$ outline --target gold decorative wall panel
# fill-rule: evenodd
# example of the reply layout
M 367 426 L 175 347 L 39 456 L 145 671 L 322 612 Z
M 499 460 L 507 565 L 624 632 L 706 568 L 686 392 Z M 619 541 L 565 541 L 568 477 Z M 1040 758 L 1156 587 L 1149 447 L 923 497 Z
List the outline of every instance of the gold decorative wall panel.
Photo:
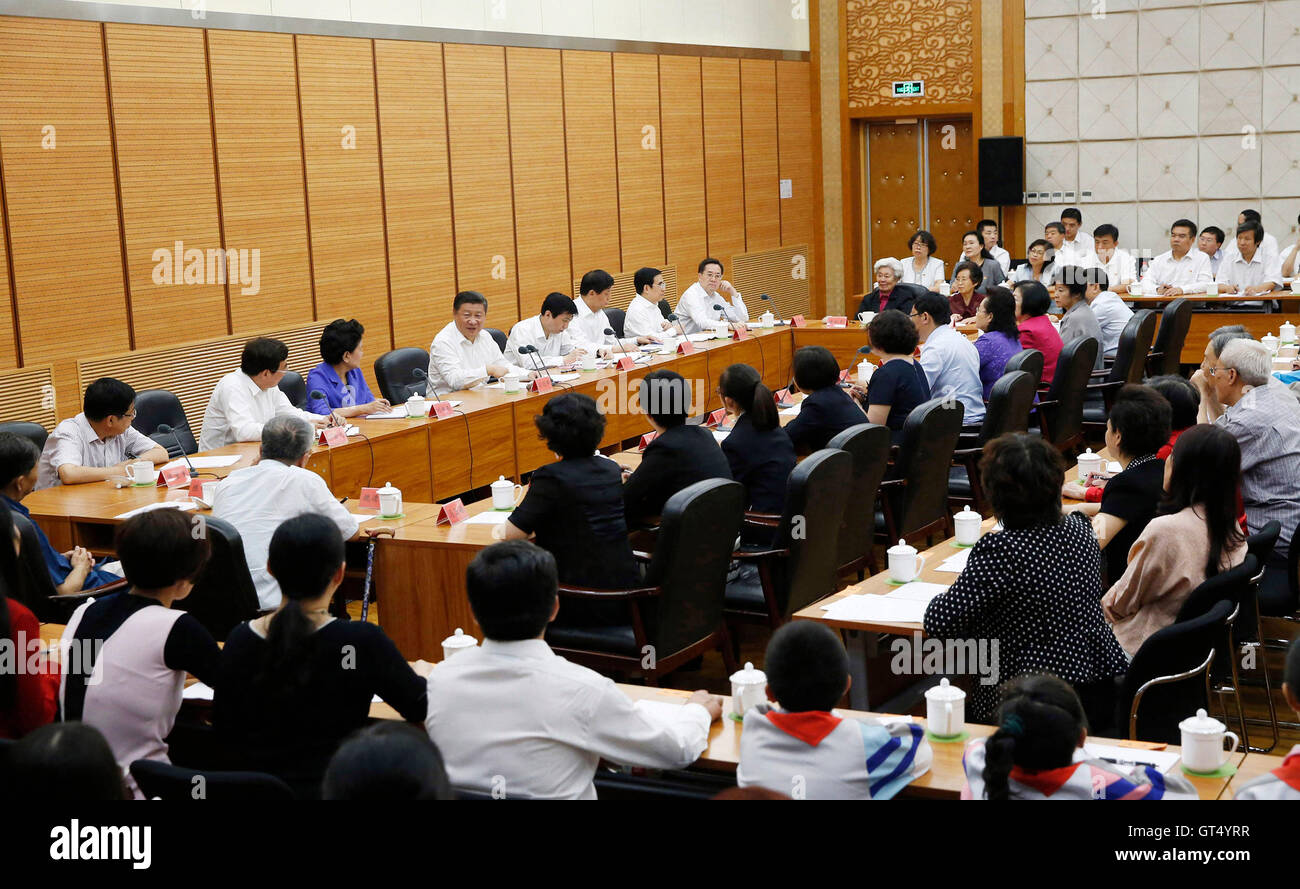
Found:
M 846 0 L 847 38 L 848 101 L 850 112 L 882 107 L 923 108 L 929 105 L 949 105 L 974 102 L 976 86 L 973 0 L 896 0 L 886 3 L 875 0 Z M 925 96 L 918 99 L 894 99 L 891 92 L 894 80 L 925 80 Z

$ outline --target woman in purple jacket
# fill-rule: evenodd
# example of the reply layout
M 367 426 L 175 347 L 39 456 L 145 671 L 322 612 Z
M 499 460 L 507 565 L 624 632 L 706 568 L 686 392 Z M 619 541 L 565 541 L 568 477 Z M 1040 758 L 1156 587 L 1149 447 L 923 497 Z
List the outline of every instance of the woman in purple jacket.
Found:
M 983 398 L 987 402 L 993 385 L 1003 374 L 1007 361 L 1022 350 L 1015 318 L 1015 297 L 1004 288 L 998 287 L 991 290 L 980 304 L 975 317 L 976 324 L 981 333 L 974 343 L 980 358 L 980 378 L 983 385 Z

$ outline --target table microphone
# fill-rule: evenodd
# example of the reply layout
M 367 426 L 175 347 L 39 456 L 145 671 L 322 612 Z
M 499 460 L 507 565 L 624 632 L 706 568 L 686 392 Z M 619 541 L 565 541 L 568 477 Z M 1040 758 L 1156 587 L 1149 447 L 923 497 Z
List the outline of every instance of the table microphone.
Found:
M 725 320 L 734 332 L 739 336 L 738 332 L 729 317 L 722 304 L 718 303 L 714 303 L 713 309 L 722 312 L 722 320 Z
M 678 315 L 674 313 L 670 313 L 666 318 L 671 322 L 676 322 L 679 330 L 683 339 L 689 339 L 680 320 Z
M 171 435 L 174 439 L 178 447 L 182 458 L 188 467 L 191 477 L 197 477 L 198 474 L 190 461 L 183 445 L 175 429 L 170 424 L 159 424 L 156 428 L 156 432 L 165 435 Z
M 417 367 L 412 369 L 412 374 L 418 380 L 424 380 L 426 383 L 426 395 L 431 393 L 436 400 L 440 401 L 442 400 L 436 391 L 436 387 L 430 386 L 427 373 L 424 369 Z
M 774 306 L 774 304 L 768 294 L 764 293 L 760 295 L 761 300 Z M 777 324 L 784 324 L 785 322 L 778 317 L 774 323 Z
M 519 353 L 529 355 L 532 360 L 535 371 L 538 375 L 545 374 L 551 381 L 553 385 L 565 388 L 569 388 L 567 385 L 556 381 L 554 377 L 545 364 L 544 360 L 539 360 L 538 354 L 539 350 L 535 345 L 527 344 L 519 348 Z
M 625 356 L 630 360 L 636 361 L 627 352 L 625 347 L 620 340 L 616 337 L 612 328 L 606 328 L 604 329 L 603 333 L 608 336 L 615 336 L 616 341 Z

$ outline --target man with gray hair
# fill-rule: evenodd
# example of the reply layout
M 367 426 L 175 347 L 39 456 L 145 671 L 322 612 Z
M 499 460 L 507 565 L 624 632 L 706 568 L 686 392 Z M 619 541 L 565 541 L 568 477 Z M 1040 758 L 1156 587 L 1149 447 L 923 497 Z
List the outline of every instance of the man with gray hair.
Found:
M 1198 422 L 1207 423 L 1216 421 L 1224 412 L 1224 406 L 1219 402 L 1212 378 L 1207 375 L 1207 369 L 1215 364 L 1227 344 L 1236 339 L 1250 340 L 1254 338 L 1243 325 L 1226 325 L 1216 329 L 1209 334 L 1200 369 L 1194 372 L 1190 380 L 1200 394 L 1200 403 L 1198 411 Z
M 1218 403 L 1224 406 L 1223 414 L 1211 420 L 1231 433 L 1240 445 L 1242 478 L 1241 491 L 1250 533 L 1257 533 L 1271 520 L 1279 520 L 1281 533 L 1268 567 L 1285 571 L 1285 561 L 1292 535 L 1300 521 L 1300 405 L 1285 387 L 1271 385 L 1271 355 L 1262 343 L 1248 339 L 1232 339 L 1225 343 L 1219 356 L 1207 361 L 1203 370 Z
M 360 523 L 333 496 L 323 478 L 304 467 L 315 443 L 315 433 L 311 425 L 296 415 L 284 414 L 268 420 L 263 427 L 259 457 L 252 466 L 234 471 L 223 481 L 217 484 L 212 504 L 214 517 L 230 522 L 240 534 L 248 567 L 257 590 L 260 605 L 264 610 L 278 607 L 282 597 L 277 583 L 267 570 L 267 554 L 272 535 L 283 521 L 305 513 L 321 514 L 334 522 L 345 540 L 357 536 Z
M 902 283 L 903 265 L 899 260 L 893 257 L 886 257 L 877 261 L 874 266 L 876 289 L 863 296 L 858 308 L 859 315 L 865 312 L 877 313 L 889 309 L 896 309 L 908 315 L 916 298 L 928 291 L 922 285 Z

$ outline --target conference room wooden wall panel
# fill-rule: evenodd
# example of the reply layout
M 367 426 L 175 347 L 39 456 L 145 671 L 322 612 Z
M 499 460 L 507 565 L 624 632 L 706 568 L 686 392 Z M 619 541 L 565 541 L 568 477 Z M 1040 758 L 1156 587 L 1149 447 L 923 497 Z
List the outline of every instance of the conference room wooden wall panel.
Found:
M 556 50 L 507 47 L 506 56 L 515 232 L 521 317 L 536 314 L 545 295 L 553 291 L 567 293 L 572 271 L 569 240 L 569 204 L 566 173 L 565 123 L 560 52 Z
M 618 175 L 615 144 L 611 53 L 564 50 L 562 54 L 563 66 L 570 225 L 573 276 L 578 277 L 595 267 L 614 273 L 621 262 L 620 245 Z
M 907 240 L 921 225 L 922 220 L 918 179 L 920 175 L 918 160 L 921 147 L 918 124 L 889 121 L 865 125 L 868 141 L 868 179 L 870 255 L 864 265 L 864 287 L 873 286 L 874 276 L 870 269 L 875 258 L 907 255 Z M 941 252 L 937 255 L 946 257 L 953 254 Z
M 372 355 L 390 347 L 388 291 L 375 100 L 375 86 L 371 42 L 365 39 L 296 35 L 299 94 L 307 178 L 307 200 L 315 291 L 316 318 L 327 322 L 339 317 L 356 318 L 364 323 Z
M 257 251 L 257 279 L 249 285 L 231 278 L 228 296 L 233 333 L 267 324 L 267 305 L 274 305 L 277 316 L 288 318 L 312 318 L 312 296 L 293 35 L 215 30 L 207 31 L 210 76 L 222 220 L 227 250 L 237 250 Z M 256 109 L 250 107 L 250 97 L 256 97 Z
M 458 290 L 478 290 L 489 299 L 488 324 L 507 331 L 520 316 L 515 257 L 514 222 L 511 205 L 511 177 L 504 51 L 503 47 L 446 44 L 444 52 Z M 444 323 L 451 318 L 451 305 L 447 305 L 440 315 Z
M 181 330 L 191 339 L 227 334 L 226 289 L 220 251 L 223 247 L 219 221 L 203 31 L 196 29 L 106 23 L 105 28 L 108 67 L 127 266 L 130 283 L 134 344 L 138 349 L 172 342 Z
M 811 243 L 813 226 L 810 74 L 809 62 L 776 61 L 777 95 L 777 118 L 779 178 L 791 180 L 791 197 L 780 199 L 781 243 Z
M 745 208 L 739 59 L 703 58 L 701 64 L 702 100 L 709 254 L 725 263 L 729 273 L 733 254 L 745 252 Z
M 63 360 L 54 370 L 53 383 L 59 410 L 80 404 L 75 365 L 67 356 L 92 344 L 96 349 L 121 350 L 131 347 L 122 263 L 101 26 L 95 23 L 18 18 L 0 19 L 0 139 L 15 287 L 13 295 L 25 365 Z
M 678 290 L 683 290 L 695 281 L 695 270 L 708 251 L 700 58 L 664 55 L 659 58 L 659 84 L 661 117 L 660 146 L 663 156 L 666 249 L 668 264 L 676 265 L 681 282 Z
M 780 221 L 777 98 L 775 61 L 743 58 L 740 63 L 741 81 L 741 132 L 743 141 L 744 214 L 747 251 L 767 250 L 781 245 L 782 237 Z
M 387 231 L 394 347 L 428 347 L 450 315 L 450 302 L 457 289 L 452 219 L 441 44 L 377 39 L 374 43 Z M 371 365 L 380 352 L 372 351 L 366 363 Z
M 14 314 L 13 301 L 7 269 L 8 257 L 3 238 L 0 238 L 0 368 L 7 369 L 14 368 L 18 366 L 17 344 L 13 322 Z
M 613 76 L 622 270 L 634 270 L 645 265 L 658 267 L 665 263 L 664 183 L 661 155 L 658 69 L 657 58 L 652 55 L 615 52 L 613 56 Z

